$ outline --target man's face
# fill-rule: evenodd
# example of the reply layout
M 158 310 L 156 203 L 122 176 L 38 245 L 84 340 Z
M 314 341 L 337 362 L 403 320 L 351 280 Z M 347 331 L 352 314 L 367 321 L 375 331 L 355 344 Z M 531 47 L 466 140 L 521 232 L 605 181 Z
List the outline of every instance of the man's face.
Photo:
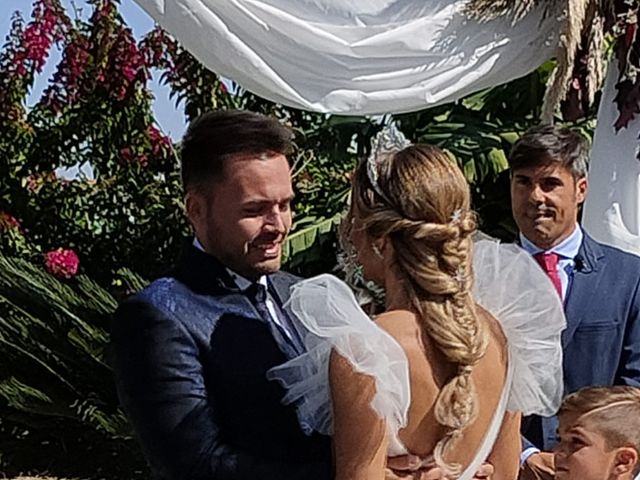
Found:
M 617 450 L 608 448 L 604 437 L 589 426 L 589 423 L 584 421 L 580 422 L 575 415 L 567 413 L 560 418 L 559 432 L 559 442 L 554 451 L 554 460 L 556 472 L 555 480 L 606 480 L 610 478 L 615 478 L 613 474 L 616 463 Z
M 574 230 L 578 215 L 579 207 L 586 197 L 587 185 L 587 179 L 583 178 L 576 181 L 570 171 L 558 163 L 547 163 L 539 166 L 515 169 L 511 173 L 511 192 L 512 212 L 517 225 L 526 238 L 542 249 L 548 249 L 558 244 L 568 237 Z
M 219 259 L 227 267 L 246 278 L 253 279 L 279 270 L 281 263 L 282 245 L 291 227 L 292 219 L 290 204 L 294 197 L 289 166 L 285 156 L 279 154 L 271 156 L 240 156 L 226 161 L 223 178 L 211 182 L 207 192 L 191 192 L 187 194 L 187 214 L 193 225 L 198 238 L 207 252 Z

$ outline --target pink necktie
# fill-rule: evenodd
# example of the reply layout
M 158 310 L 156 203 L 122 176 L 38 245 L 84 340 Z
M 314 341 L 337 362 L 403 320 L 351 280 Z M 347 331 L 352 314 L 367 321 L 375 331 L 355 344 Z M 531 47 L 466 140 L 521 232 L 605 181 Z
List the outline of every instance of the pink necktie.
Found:
M 551 252 L 547 253 L 541 252 L 534 255 L 534 258 L 540 265 L 551 280 L 559 295 L 562 300 L 562 287 L 560 277 L 558 273 L 557 268 L 559 258 L 558 254 Z

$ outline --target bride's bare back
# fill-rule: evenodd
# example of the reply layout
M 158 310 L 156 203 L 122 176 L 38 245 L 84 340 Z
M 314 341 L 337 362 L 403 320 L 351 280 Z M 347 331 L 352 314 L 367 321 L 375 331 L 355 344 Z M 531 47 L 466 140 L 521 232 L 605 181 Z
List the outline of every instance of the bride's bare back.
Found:
M 375 384 L 371 378 L 355 372 L 349 363 L 335 354 L 331 363 L 331 376 L 334 414 L 337 479 L 367 479 L 384 478 L 383 471 L 389 440 L 385 434 L 384 422 L 373 412 L 370 403 L 375 391 Z M 444 384 L 455 375 L 457 369 L 440 354 L 423 330 L 418 318 L 412 311 L 394 310 L 380 315 L 375 322 L 393 337 L 405 351 L 409 366 L 411 400 L 406 427 L 399 432 L 399 439 L 410 453 L 423 457 L 431 455 L 438 441 L 444 437 L 446 429 L 438 424 L 434 412 L 436 401 Z M 475 457 L 492 422 L 503 392 L 507 369 L 506 341 L 498 323 L 492 315 L 478 306 L 478 321 L 486 325 L 489 335 L 487 351 L 473 369 L 471 379 L 475 386 L 479 407 L 477 417 L 447 449 L 445 460 L 450 464 L 460 464 L 464 470 Z M 499 434 L 488 461 L 495 467 L 494 479 L 515 479 L 519 465 L 519 415 L 506 414 Z
M 408 450 L 417 455 L 425 457 L 432 453 L 436 444 L 445 434 L 444 428 L 438 426 L 434 413 L 434 407 L 442 386 L 456 374 L 456 367 L 447 362 L 427 336 L 423 335 L 417 316 L 410 311 L 392 311 L 379 316 L 377 323 L 397 340 L 407 355 L 409 365 L 411 392 L 411 401 L 408 418 L 407 427 L 400 431 L 399 438 Z M 503 393 L 507 370 L 507 350 L 506 341 L 498 323 L 492 315 L 478 307 L 478 320 L 486 325 L 489 332 L 489 343 L 485 354 L 473 369 L 471 377 L 475 387 L 479 405 L 479 413 L 474 422 L 462 431 L 462 435 L 453 442 L 445 457 L 447 463 L 458 463 L 464 467 L 471 462 L 482 443 L 484 436 L 489 429 Z M 500 458 L 511 458 L 511 462 L 499 462 L 513 464 L 516 472 L 518 467 L 519 442 L 516 441 L 510 456 L 504 451 Z

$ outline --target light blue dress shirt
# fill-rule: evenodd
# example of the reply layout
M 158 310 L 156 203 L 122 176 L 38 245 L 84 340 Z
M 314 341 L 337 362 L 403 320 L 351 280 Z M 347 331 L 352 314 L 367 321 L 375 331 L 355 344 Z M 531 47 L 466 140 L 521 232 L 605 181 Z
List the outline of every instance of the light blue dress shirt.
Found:
M 565 300 L 570 287 L 575 265 L 575 259 L 578 253 L 583 240 L 584 235 L 580 226 L 576 224 L 574 231 L 563 241 L 549 250 L 544 250 L 538 247 L 530 241 L 520 232 L 520 244 L 526 251 L 532 255 L 542 252 L 549 253 L 556 253 L 559 257 L 558 266 L 557 266 L 562 288 L 562 299 Z
M 521 233 L 519 234 L 520 244 L 522 248 L 532 255 L 542 252 L 549 253 L 555 253 L 559 256 L 557 268 L 561 283 L 562 295 L 562 300 L 565 300 L 570 288 L 574 269 L 576 264 L 575 259 L 578 253 L 583 240 L 584 235 L 580 226 L 576 223 L 574 231 L 563 241 L 549 250 L 544 250 L 538 247 L 530 241 Z M 541 451 L 534 447 L 524 450 L 521 454 L 521 464 L 524 464 L 527 458 L 533 454 Z

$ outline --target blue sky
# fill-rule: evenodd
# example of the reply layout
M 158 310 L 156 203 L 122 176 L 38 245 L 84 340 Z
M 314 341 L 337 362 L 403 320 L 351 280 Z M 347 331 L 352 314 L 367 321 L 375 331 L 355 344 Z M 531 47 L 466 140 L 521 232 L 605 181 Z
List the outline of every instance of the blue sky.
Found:
M 169 89 L 159 84 L 159 75 L 155 75 L 152 81 L 152 89 L 156 97 L 153 107 L 156 118 L 162 130 L 176 140 L 180 139 L 186 127 L 185 119 L 182 108 L 175 109 L 174 101 L 169 99 Z M 121 0 L 119 9 L 126 23 L 131 27 L 135 35 L 138 39 L 154 27 L 153 20 L 132 0 Z M 10 20 L 13 12 L 20 11 L 25 20 L 29 19 L 31 14 L 32 0 L 0 0 L 0 41 L 3 45 L 10 28 Z M 46 86 L 55 66 L 60 58 L 60 53 L 54 49 L 42 75 L 37 79 L 30 97 L 30 104 L 36 101 Z M 90 10 L 90 6 L 86 4 L 84 0 L 61 0 L 61 2 L 69 12 L 72 12 L 72 4 L 81 9 L 84 8 L 85 16 Z

